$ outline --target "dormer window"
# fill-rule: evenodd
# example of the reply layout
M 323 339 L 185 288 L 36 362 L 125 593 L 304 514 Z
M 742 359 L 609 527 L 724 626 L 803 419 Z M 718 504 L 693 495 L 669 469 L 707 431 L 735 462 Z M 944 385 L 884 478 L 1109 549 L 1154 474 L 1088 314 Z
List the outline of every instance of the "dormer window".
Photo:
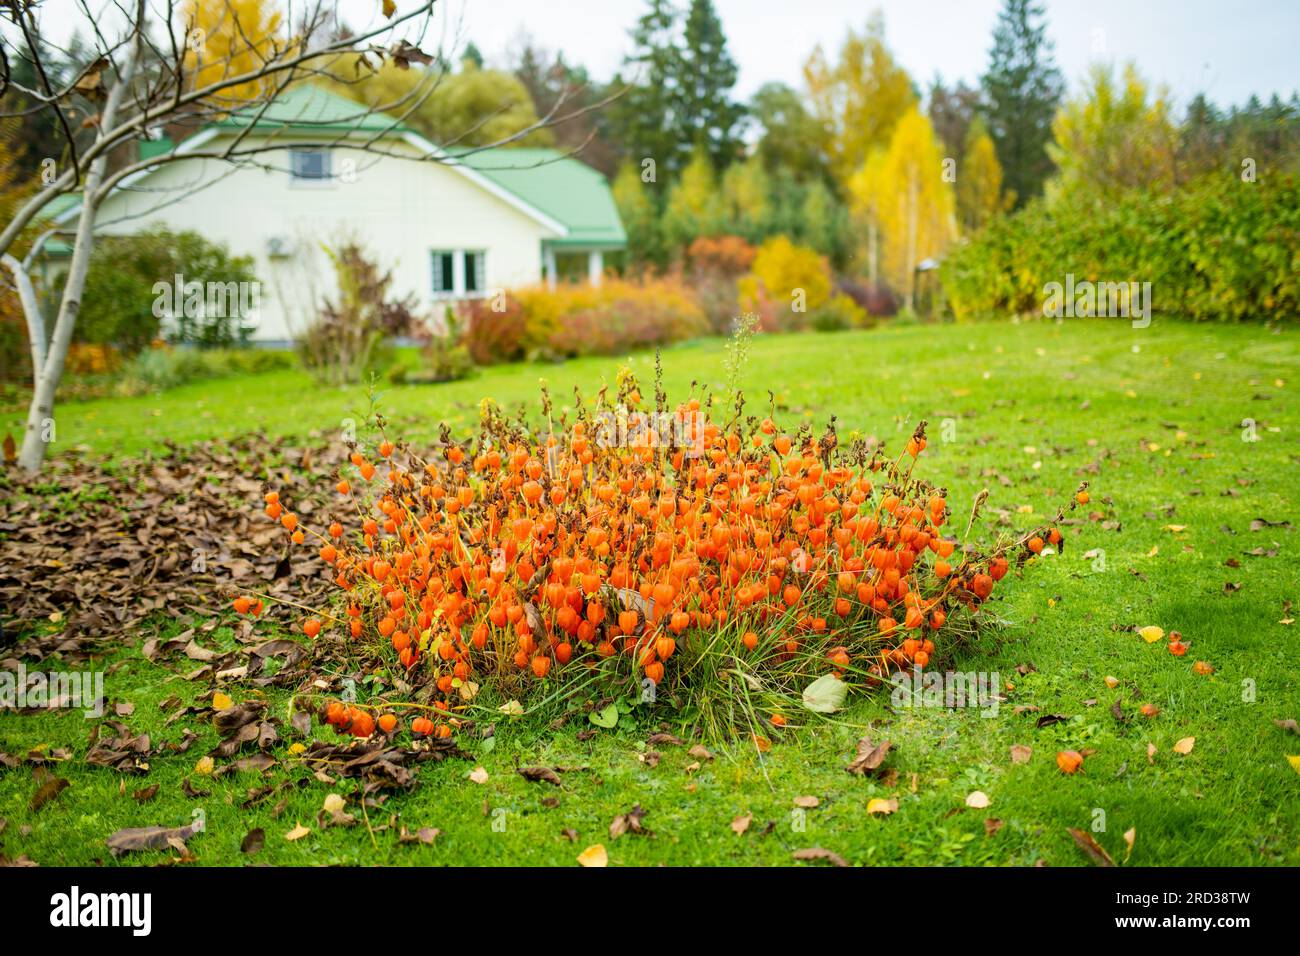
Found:
M 290 154 L 291 179 L 294 184 L 322 184 L 332 181 L 331 153 L 327 150 L 319 149 L 291 149 Z

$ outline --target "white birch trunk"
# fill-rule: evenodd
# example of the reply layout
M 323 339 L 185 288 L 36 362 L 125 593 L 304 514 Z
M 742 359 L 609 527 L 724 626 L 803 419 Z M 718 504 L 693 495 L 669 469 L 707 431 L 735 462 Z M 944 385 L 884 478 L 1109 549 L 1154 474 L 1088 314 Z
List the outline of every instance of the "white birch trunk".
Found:
M 96 195 L 104 177 L 108 157 L 105 151 L 90 164 L 83 183 L 83 200 L 68 274 L 54 330 L 40 366 L 34 370 L 34 389 L 18 465 L 30 475 L 38 474 L 55 434 L 53 412 L 55 394 L 63 373 L 65 361 L 78 315 L 92 248 L 94 223 L 100 198 Z M 139 54 L 140 36 L 138 31 L 133 39 L 121 74 L 109 91 L 100 118 L 99 128 L 104 131 L 112 128 L 118 108 L 134 73 Z

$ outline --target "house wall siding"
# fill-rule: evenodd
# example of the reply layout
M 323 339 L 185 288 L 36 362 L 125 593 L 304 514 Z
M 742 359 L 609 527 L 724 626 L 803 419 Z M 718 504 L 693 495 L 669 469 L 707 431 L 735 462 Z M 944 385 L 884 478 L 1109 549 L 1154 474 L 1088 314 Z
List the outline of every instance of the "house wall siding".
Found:
M 194 159 L 170 163 L 107 198 L 97 219 L 102 234 L 132 233 L 157 223 L 175 231 L 192 230 L 228 246 L 233 253 L 253 256 L 262 288 L 255 340 L 268 341 L 290 340 L 308 324 L 323 298 L 336 292 L 335 276 L 322 245 L 334 245 L 347 236 L 358 238 L 378 265 L 393 272 L 393 295 L 414 294 L 423 312 L 440 319 L 441 307 L 432 294 L 430 252 L 436 249 L 486 250 L 486 289 L 507 288 L 541 281 L 542 240 L 555 236 L 551 230 L 459 173 L 443 165 L 335 149 L 332 163 L 336 177 L 352 161 L 350 181 L 303 185 L 290 179 L 288 152 L 259 153 L 260 160 L 277 168 L 234 168 L 218 160 Z M 270 258 L 267 244 L 274 236 L 289 241 L 289 258 Z M 185 276 L 185 281 L 209 281 L 207 276 Z M 220 148 L 219 138 L 203 148 Z

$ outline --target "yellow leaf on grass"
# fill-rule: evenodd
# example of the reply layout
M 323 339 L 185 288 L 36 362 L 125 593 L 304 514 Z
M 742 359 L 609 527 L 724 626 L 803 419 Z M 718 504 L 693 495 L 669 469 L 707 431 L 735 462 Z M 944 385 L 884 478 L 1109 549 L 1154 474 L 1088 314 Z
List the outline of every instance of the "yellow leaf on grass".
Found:
M 1287 755 L 1287 759 L 1294 770 L 1298 773 L 1300 773 L 1300 756 L 1292 755 Z
M 866 810 L 867 814 L 891 814 L 897 810 L 898 803 L 896 799 L 892 798 L 886 799 L 878 798 L 874 798 L 868 802 Z
M 217 711 L 223 711 L 230 708 L 233 704 L 233 700 L 228 694 L 218 691 L 213 695 L 212 702 L 213 709 Z
M 205 775 L 209 775 L 213 773 L 214 767 L 214 759 L 210 756 L 204 756 L 198 760 L 195 766 L 195 771 L 200 774 Z
M 1108 688 L 1114 689 L 1119 684 L 1119 680 L 1112 676 L 1108 675 L 1103 679 Z
M 1138 634 L 1148 643 L 1153 643 L 1162 639 L 1165 632 L 1158 626 L 1150 625 L 1139 629 Z
M 608 857 L 605 847 L 601 844 L 596 844 L 587 848 L 578 855 L 577 861 L 581 866 L 591 868 L 602 868 L 608 865 Z
M 326 812 L 332 813 L 341 812 L 345 806 L 345 801 L 343 797 L 337 794 L 331 793 L 324 799 L 323 808 Z
M 298 823 L 292 830 L 285 834 L 286 841 L 296 841 L 306 836 L 312 831 Z
M 1185 737 L 1176 742 L 1172 749 L 1177 753 L 1185 755 L 1190 753 L 1194 748 L 1196 737 Z
M 292 755 L 297 755 L 306 752 L 306 746 L 300 742 L 295 742 L 288 748 L 288 752 Z
M 1125 862 L 1130 857 L 1134 847 L 1136 836 L 1136 828 L 1134 827 L 1124 832 L 1123 837 L 1126 847 Z
M 970 793 L 966 798 L 965 802 L 968 807 L 976 809 L 983 809 L 989 807 L 991 803 L 990 799 L 984 792 L 976 790 Z

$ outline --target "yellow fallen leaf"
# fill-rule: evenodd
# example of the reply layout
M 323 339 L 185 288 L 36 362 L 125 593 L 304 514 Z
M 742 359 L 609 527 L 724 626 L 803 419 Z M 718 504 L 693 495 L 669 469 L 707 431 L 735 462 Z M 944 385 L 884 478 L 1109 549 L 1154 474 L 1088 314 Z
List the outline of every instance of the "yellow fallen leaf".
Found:
M 874 798 L 868 802 L 866 810 L 867 814 L 891 814 L 896 811 L 898 805 L 896 799 L 892 798 L 886 799 L 878 798 Z
M 489 778 L 487 771 L 483 767 L 478 766 L 468 774 L 468 779 L 477 784 L 483 784 L 487 782 Z
M 989 807 L 991 803 L 990 799 L 984 792 L 976 790 L 970 793 L 966 798 L 965 802 L 968 807 L 976 809 L 983 809 Z
M 1176 742 L 1172 749 L 1177 753 L 1185 755 L 1190 753 L 1194 748 L 1196 737 L 1185 737 Z
M 1147 557 L 1154 557 L 1158 555 L 1159 551 L 1159 547 L 1154 545 L 1148 553 L 1147 552 Z
M 1130 857 L 1134 847 L 1136 836 L 1136 828 L 1134 827 L 1124 832 L 1123 836 L 1126 846 L 1125 862 Z
M 1119 680 L 1112 676 L 1108 675 L 1103 679 L 1108 688 L 1113 689 L 1119 684 Z
M 223 711 L 229 709 L 233 704 L 233 700 L 228 694 L 218 691 L 213 695 L 212 702 L 213 709 L 217 711 Z
M 339 795 L 331 793 L 324 800 L 323 808 L 326 812 L 331 813 L 342 812 L 345 806 L 345 799 Z
M 1187 525 L 1169 524 L 1165 526 L 1165 530 L 1175 533 L 1180 533 L 1186 530 Z
M 210 756 L 204 756 L 198 760 L 195 766 L 195 771 L 200 774 L 209 775 L 213 773 L 214 767 L 214 759 Z
M 296 841 L 306 836 L 312 831 L 298 823 L 292 830 L 285 834 L 286 841 Z
M 805 796 L 796 796 L 793 801 L 796 807 L 805 808 L 816 808 L 820 803 L 819 797 L 809 795 Z
M 1294 770 L 1298 773 L 1300 773 L 1300 756 L 1292 755 L 1287 755 L 1287 759 Z
M 752 821 L 752 814 L 745 815 L 736 817 L 731 824 L 731 829 L 738 835 L 742 835 L 747 831 Z
M 608 857 L 605 847 L 601 844 L 596 844 L 587 848 L 578 855 L 577 861 L 581 866 L 591 868 L 602 868 L 608 865 Z
M 1148 643 L 1153 643 L 1162 639 L 1165 633 L 1162 628 L 1154 625 L 1150 625 L 1139 629 L 1138 634 Z
M 300 742 L 295 742 L 288 747 L 288 752 L 292 755 L 297 755 L 306 752 L 306 746 Z
M 1152 743 L 1148 743 L 1147 750 L 1147 758 L 1149 763 L 1153 764 L 1155 755 L 1158 752 L 1156 746 Z

